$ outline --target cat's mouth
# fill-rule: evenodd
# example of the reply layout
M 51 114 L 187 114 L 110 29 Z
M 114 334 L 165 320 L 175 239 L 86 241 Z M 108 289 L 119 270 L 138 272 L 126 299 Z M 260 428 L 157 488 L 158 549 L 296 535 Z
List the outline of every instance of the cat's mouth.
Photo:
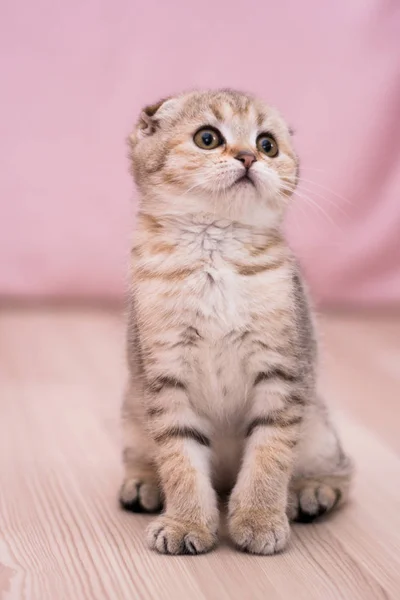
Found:
M 233 185 L 247 185 L 249 184 L 255 187 L 255 183 L 254 182 L 250 176 L 248 171 L 242 175 L 237 179 Z

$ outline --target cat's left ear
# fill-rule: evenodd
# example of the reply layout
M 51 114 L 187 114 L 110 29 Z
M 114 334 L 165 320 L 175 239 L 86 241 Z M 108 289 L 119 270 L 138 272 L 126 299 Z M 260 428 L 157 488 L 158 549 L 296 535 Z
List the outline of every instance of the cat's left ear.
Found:
M 172 114 L 176 108 L 178 102 L 178 98 L 165 98 L 154 104 L 148 106 L 143 109 L 140 116 L 137 128 L 137 134 L 139 139 L 143 139 L 143 138 L 154 134 L 158 127 L 161 119 L 165 118 Z

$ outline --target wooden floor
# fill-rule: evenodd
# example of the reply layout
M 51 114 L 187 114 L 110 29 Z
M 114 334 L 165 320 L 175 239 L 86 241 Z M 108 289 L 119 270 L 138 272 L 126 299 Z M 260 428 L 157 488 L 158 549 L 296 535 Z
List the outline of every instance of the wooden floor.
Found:
M 321 384 L 334 409 L 345 443 L 357 462 L 358 473 L 351 505 L 319 525 L 295 526 L 288 551 L 272 558 L 242 555 L 230 547 L 225 539 L 214 553 L 198 557 L 163 557 L 150 552 L 143 542 L 143 533 L 150 517 L 125 514 L 119 510 L 115 499 L 121 478 L 119 439 L 119 403 L 125 374 L 122 318 L 109 310 L 57 310 L 1 310 L 0 321 L 0 599 L 55 600 L 183 599 L 242 600 L 253 599 L 374 600 L 400 597 L 400 318 L 326 316 L 320 320 L 324 353 Z

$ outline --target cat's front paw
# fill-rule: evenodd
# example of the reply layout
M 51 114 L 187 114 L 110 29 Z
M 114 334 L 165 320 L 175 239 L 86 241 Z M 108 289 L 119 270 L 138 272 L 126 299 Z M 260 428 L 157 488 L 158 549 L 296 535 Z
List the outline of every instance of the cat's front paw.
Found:
M 285 513 L 270 513 L 254 509 L 240 510 L 230 515 L 229 525 L 229 529 L 232 540 L 240 550 L 254 554 L 269 555 L 277 553 L 283 550 L 286 546 L 288 542 L 290 534 L 290 529 L 288 519 Z
M 150 548 L 164 554 L 188 554 L 192 555 L 201 554 L 209 551 L 216 545 L 216 535 L 206 527 L 192 522 L 181 521 L 163 514 L 149 525 L 147 532 L 147 539 Z

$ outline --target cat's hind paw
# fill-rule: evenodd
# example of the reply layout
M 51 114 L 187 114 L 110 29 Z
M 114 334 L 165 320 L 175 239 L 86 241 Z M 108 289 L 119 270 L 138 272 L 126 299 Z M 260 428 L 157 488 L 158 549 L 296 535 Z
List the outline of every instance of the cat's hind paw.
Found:
M 121 487 L 119 495 L 119 502 L 121 507 L 125 510 L 138 513 L 146 512 L 151 513 L 158 512 L 162 507 L 162 502 L 160 490 L 157 484 L 153 481 L 146 481 L 134 478 L 126 478 Z
M 325 514 L 331 511 L 341 504 L 345 490 L 341 486 L 339 481 L 335 481 L 333 477 L 331 481 L 326 481 L 307 479 L 299 479 L 289 491 L 289 495 L 287 509 L 288 518 L 292 521 L 303 523 L 310 523 Z

